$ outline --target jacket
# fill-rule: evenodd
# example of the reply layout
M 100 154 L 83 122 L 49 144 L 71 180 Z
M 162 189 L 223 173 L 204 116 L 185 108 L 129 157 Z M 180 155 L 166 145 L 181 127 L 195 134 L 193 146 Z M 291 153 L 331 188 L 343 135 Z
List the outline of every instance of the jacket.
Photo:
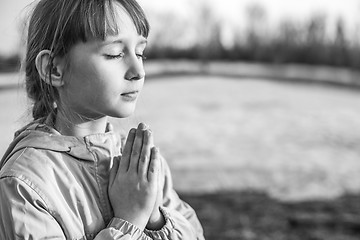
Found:
M 163 192 L 163 204 L 161 211 L 165 217 L 166 223 L 159 231 L 146 230 L 142 231 L 138 228 L 125 220 L 114 217 L 108 194 L 108 184 L 110 167 L 114 158 L 121 156 L 121 140 L 119 136 L 111 131 L 105 133 L 90 135 L 82 138 L 62 135 L 43 120 L 31 124 L 19 131 L 0 162 L 0 240 L 27 239 L 66 239 L 70 240 L 91 239 L 99 240 L 124 239 L 170 239 L 174 240 L 181 239 L 187 240 L 204 239 L 201 225 L 193 209 L 179 198 L 173 187 L 170 171 L 165 161 L 163 163 L 166 169 Z

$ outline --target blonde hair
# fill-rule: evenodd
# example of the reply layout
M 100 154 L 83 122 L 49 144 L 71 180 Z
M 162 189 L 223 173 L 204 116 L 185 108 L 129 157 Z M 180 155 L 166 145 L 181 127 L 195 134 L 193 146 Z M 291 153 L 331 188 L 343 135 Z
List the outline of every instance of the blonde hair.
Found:
M 104 40 L 106 36 L 116 34 L 121 26 L 117 26 L 114 13 L 114 2 L 120 3 L 131 17 L 139 35 L 148 37 L 150 27 L 143 10 L 135 0 L 40 0 L 36 6 L 30 19 L 28 30 L 27 45 L 25 61 L 26 89 L 28 95 L 33 101 L 32 115 L 35 120 L 40 118 L 45 117 L 55 110 L 56 104 L 59 100 L 59 95 L 57 89 L 41 80 L 37 71 L 35 63 L 36 57 L 40 51 L 47 49 L 51 51 L 51 57 L 49 62 L 48 73 L 51 82 L 52 67 L 52 62 L 55 57 L 61 57 L 65 56 L 72 46 L 80 41 L 85 42 L 92 39 L 99 39 Z

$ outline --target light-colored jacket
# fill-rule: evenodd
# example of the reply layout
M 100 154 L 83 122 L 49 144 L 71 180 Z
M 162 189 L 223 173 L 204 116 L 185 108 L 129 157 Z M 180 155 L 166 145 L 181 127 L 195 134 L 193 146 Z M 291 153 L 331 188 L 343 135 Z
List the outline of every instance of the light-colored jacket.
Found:
M 204 239 L 202 228 L 194 211 L 191 207 L 180 199 L 174 190 L 169 169 L 164 161 L 166 167 L 165 182 L 163 190 L 164 196 L 162 210 L 167 223 L 159 231 L 141 230 L 127 221 L 114 217 L 108 194 L 109 170 L 113 159 L 121 156 L 121 139 L 113 132 L 91 135 L 81 138 L 61 135 L 54 129 L 40 121 L 31 124 L 19 132 L 2 159 L 0 165 L 0 240 L 29 239 L 35 240 L 42 239 L 65 239 L 69 240 L 90 239 L 102 240 L 113 239 L 170 239 L 174 240 L 181 239 L 187 240 Z

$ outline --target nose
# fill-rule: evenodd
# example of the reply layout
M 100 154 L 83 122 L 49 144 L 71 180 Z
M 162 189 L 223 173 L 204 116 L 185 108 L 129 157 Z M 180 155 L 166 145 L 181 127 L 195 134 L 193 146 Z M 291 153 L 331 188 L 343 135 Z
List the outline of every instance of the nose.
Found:
M 128 70 L 127 70 L 125 75 L 125 79 L 130 81 L 135 80 L 140 80 L 144 78 L 145 77 L 145 73 L 143 64 L 142 60 L 140 60 L 136 57 L 129 59 L 128 66 Z

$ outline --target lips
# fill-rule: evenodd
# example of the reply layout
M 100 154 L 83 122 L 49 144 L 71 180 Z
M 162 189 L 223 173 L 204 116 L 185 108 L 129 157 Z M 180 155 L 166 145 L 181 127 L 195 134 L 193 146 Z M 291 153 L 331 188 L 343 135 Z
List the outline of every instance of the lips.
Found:
M 131 91 L 127 92 L 120 94 L 123 96 L 127 95 L 131 95 L 138 94 L 138 91 Z
M 121 96 L 127 101 L 132 101 L 136 100 L 136 99 L 138 95 L 139 91 L 130 91 L 128 92 L 122 93 Z

